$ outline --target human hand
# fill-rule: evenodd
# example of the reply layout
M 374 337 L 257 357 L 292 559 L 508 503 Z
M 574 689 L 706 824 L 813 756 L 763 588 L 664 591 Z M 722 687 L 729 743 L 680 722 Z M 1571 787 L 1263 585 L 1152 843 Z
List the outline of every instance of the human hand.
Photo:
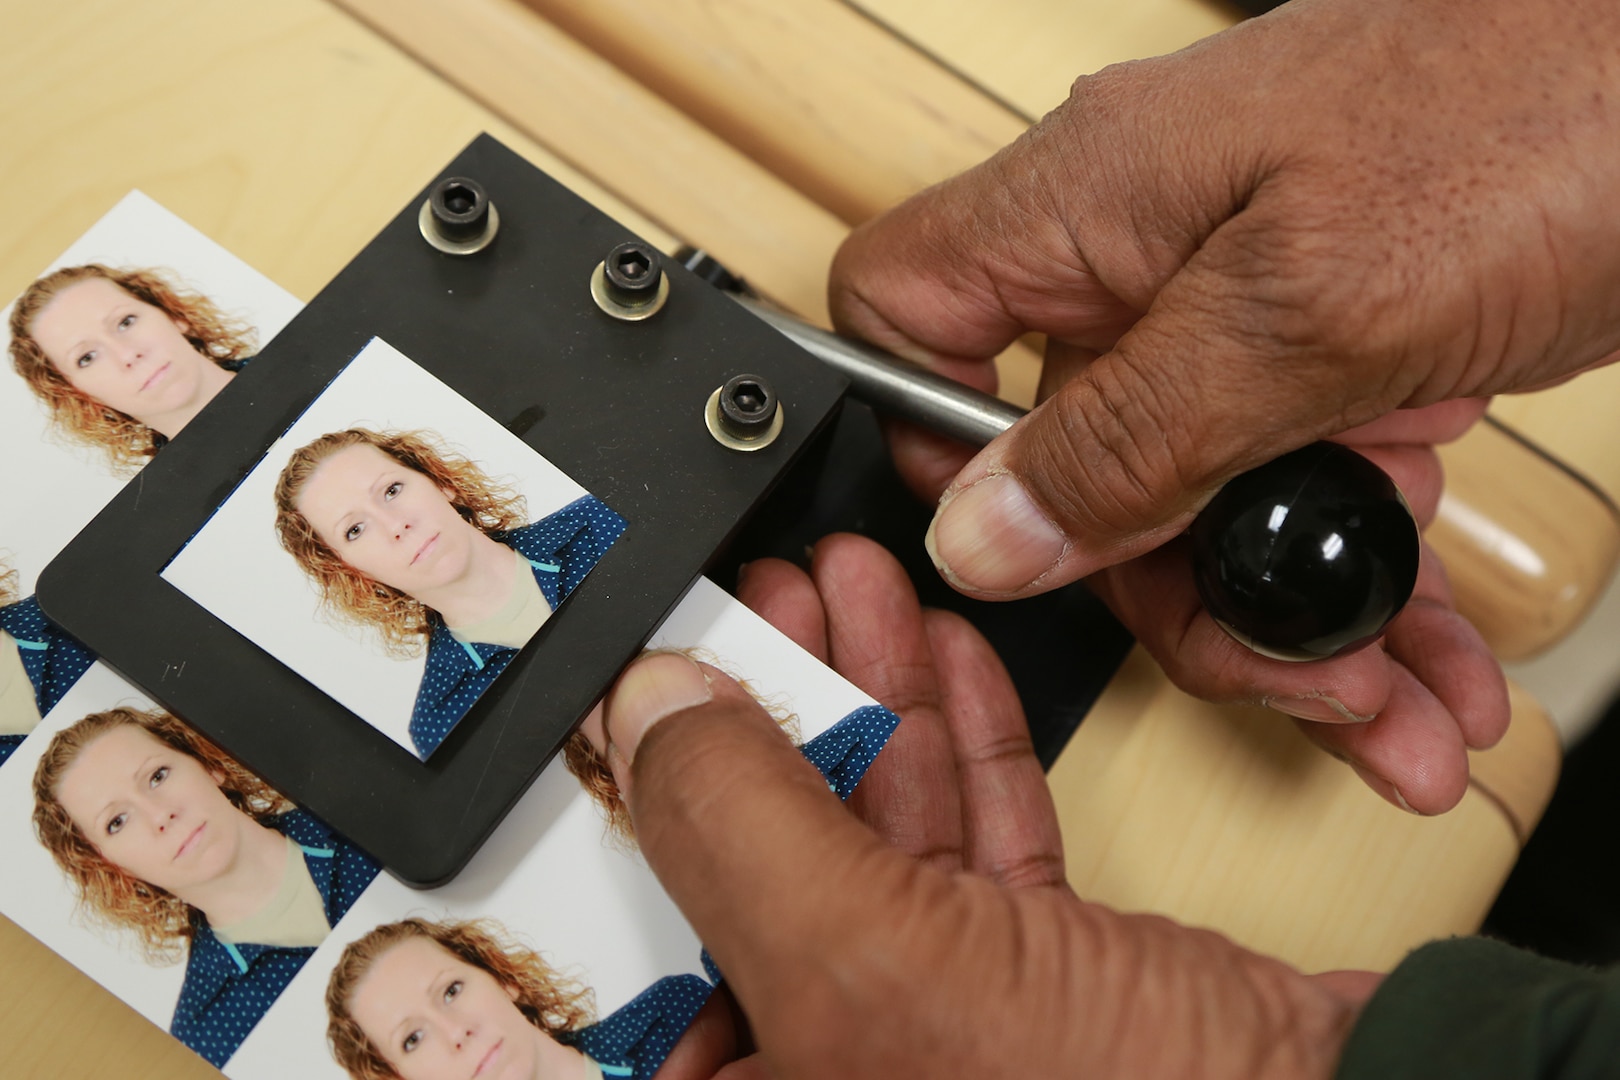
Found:
M 1056 818 L 1013 688 L 988 643 L 953 614 L 921 611 L 904 573 L 886 551 L 860 538 L 839 535 L 818 545 L 809 575 L 773 559 L 749 565 L 739 596 L 904 719 L 854 795 L 850 814 L 750 696 L 723 674 L 679 655 L 659 654 L 633 663 L 606 701 L 612 761 L 646 858 L 719 964 L 748 1024 L 730 1032 L 722 999 L 664 1067 L 678 1077 L 711 1070 L 725 1050 L 758 1047 L 758 1056 L 726 1067 L 722 1077 L 905 1076 L 1302 1077 L 1331 1075 L 1343 1040 L 1378 977 L 1358 972 L 1309 977 L 1221 938 L 1155 917 L 1122 915 L 1077 899 L 1066 884 Z
M 1439 567 L 1427 556 L 1418 594 L 1379 647 L 1332 661 L 1287 666 L 1237 649 L 1200 610 L 1181 556 L 1162 548 L 1229 477 L 1313 440 L 1330 436 L 1371 449 L 1426 519 L 1440 488 L 1433 443 L 1461 433 L 1491 394 L 1545 384 L 1615 358 L 1620 335 L 1620 221 L 1610 212 L 1620 187 L 1620 12 L 1602 0 L 1531 6 L 1500 0 L 1300 0 L 1172 56 L 1124 65 L 1078 80 L 1068 101 L 1002 154 L 857 230 L 835 260 L 830 298 L 840 328 L 986 389 L 994 383 L 989 359 L 1028 329 L 1049 336 L 1040 408 L 977 455 L 912 431 L 892 436 L 897 463 L 925 498 L 943 497 L 929 545 L 946 578 L 968 594 L 989 598 L 1022 597 L 1093 574 L 1100 593 L 1183 688 L 1213 700 L 1263 702 L 1313 721 L 1377 716 L 1371 724 L 1305 725 L 1392 800 L 1427 813 L 1449 808 L 1466 788 L 1465 746 L 1490 746 L 1505 728 L 1508 707 L 1500 675 L 1478 636 L 1452 611 Z

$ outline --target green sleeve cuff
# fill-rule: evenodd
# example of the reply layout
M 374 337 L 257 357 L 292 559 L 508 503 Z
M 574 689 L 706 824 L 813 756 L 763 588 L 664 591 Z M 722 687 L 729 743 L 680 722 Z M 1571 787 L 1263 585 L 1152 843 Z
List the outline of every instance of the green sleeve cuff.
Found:
M 1547 959 L 1484 938 L 1458 938 L 1426 945 L 1409 955 L 1376 991 L 1349 1037 L 1336 1076 L 1337 1080 L 1400 1080 L 1404 1078 L 1490 1080 L 1620 1078 L 1620 969 L 1599 972 Z

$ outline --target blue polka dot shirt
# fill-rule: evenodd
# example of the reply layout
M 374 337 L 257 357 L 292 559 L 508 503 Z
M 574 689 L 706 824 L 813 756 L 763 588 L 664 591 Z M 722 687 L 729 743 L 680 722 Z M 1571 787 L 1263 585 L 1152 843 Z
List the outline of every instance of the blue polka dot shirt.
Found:
M 512 661 L 518 651 L 504 646 L 458 641 L 435 612 L 430 612 L 430 634 L 425 669 L 408 730 L 418 756 L 425 761 L 478 699 Z M 539 521 L 505 533 L 494 533 L 491 537 L 512 547 L 527 559 L 546 600 L 553 610 L 575 589 L 626 528 L 626 521 L 594 496 L 586 495 Z
M 221 942 L 200 914 L 196 918 L 184 981 L 170 1027 L 171 1034 L 214 1066 L 222 1067 L 313 953 L 315 949 Z M 265 822 L 300 845 L 311 876 L 321 896 L 328 925 L 338 921 L 379 872 L 379 864 L 306 811 L 296 809 Z
M 652 1077 L 714 989 L 700 977 L 688 974 L 663 978 L 602 1021 L 580 1030 L 559 1035 L 559 1041 L 582 1051 L 601 1068 L 604 1077 L 625 1077 L 641 1080 Z
M 37 710 L 42 717 L 48 713 L 94 662 L 96 657 L 90 650 L 45 617 L 35 597 L 30 597 L 0 608 L 0 627 L 15 640 L 24 670 L 33 686 Z M 0 736 L 0 764 L 8 759 L 24 735 Z
M 894 713 L 878 704 L 858 708 L 800 748 L 801 754 L 822 773 L 831 789 L 843 800 L 847 800 L 899 724 L 900 718 Z

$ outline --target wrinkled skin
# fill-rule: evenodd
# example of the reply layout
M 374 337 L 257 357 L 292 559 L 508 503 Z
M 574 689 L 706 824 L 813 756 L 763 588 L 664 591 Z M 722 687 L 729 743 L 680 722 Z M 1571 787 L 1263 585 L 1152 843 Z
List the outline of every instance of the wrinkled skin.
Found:
M 1200 608 L 1176 537 L 1225 479 L 1324 436 L 1353 444 L 1392 473 L 1426 524 L 1442 487 L 1433 445 L 1461 434 L 1493 394 L 1542 386 L 1614 359 L 1620 339 L 1620 11 L 1614 5 L 1581 0 L 1541 5 L 1445 0 L 1301 0 L 1172 56 L 1123 65 L 1078 80 L 1068 101 L 1001 154 L 857 230 L 836 259 L 830 295 L 839 327 L 985 389 L 994 384 L 989 359 L 1026 330 L 1049 335 L 1041 408 L 978 455 L 915 430 L 893 430 L 890 443 L 911 485 L 926 498 L 944 497 L 929 544 L 944 576 L 965 593 L 992 599 L 1027 596 L 1085 576 L 1182 688 L 1214 701 L 1261 702 L 1288 713 L 1392 802 L 1426 814 L 1449 809 L 1467 788 L 1466 748 L 1493 745 L 1509 713 L 1502 677 L 1481 639 L 1455 612 L 1442 569 L 1427 551 L 1415 598 L 1378 647 L 1328 661 L 1295 666 L 1254 656 L 1230 641 Z
M 1310 977 L 1213 934 L 1156 917 L 1123 915 L 1078 899 L 1066 885 L 1056 816 L 1013 686 L 990 646 L 960 617 L 921 610 L 900 565 L 872 542 L 846 534 L 818 544 L 809 573 L 772 559 L 750 565 L 739 595 L 794 639 L 904 717 L 846 809 L 749 694 L 723 674 L 678 655 L 656 655 L 633 664 L 606 702 L 611 762 L 628 799 L 643 853 L 726 973 L 727 981 L 659 1077 L 852 1077 L 1028 1076 L 1269 1078 L 1330 1076 L 1344 1038 L 1378 976 L 1345 972 Z

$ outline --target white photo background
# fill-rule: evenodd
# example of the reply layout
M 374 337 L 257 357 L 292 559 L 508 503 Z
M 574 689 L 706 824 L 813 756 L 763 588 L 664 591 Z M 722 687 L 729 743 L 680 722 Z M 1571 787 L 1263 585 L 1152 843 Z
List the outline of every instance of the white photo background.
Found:
M 638 854 L 606 841 L 604 819 L 559 758 L 553 761 L 462 873 L 448 885 L 428 892 L 413 890 L 384 875 L 378 878 L 343 918 L 225 1067 L 232 1080 L 268 1080 L 288 1076 L 344 1080 L 326 1047 L 325 986 L 344 947 L 377 926 L 413 916 L 435 920 L 490 918 L 543 955 L 551 966 L 574 974 L 595 991 L 597 1018 L 605 1018 L 661 978 L 682 973 L 702 975 L 701 944 Z M 746 679 L 758 694 L 793 711 L 806 742 L 872 700 L 706 579 L 701 579 L 655 634 L 649 647 L 696 649 Z
M 477 463 L 486 475 L 525 496 L 528 521 L 537 521 L 587 493 L 585 489 L 460 395 L 382 340 L 372 339 L 287 431 L 161 575 L 168 582 L 415 756 L 408 729 L 426 655 L 403 658 L 387 654 L 374 630 L 322 612 L 318 587 L 276 540 L 273 490 L 290 455 L 323 434 L 358 427 L 379 431 L 431 431 L 449 450 Z
M 7 354 L 0 370 L 0 459 L 7 463 L 0 476 L 0 555 L 17 573 L 21 596 L 30 595 L 40 571 L 82 529 L 129 480 L 111 471 L 102 450 L 65 440 L 49 420 L 48 410 L 13 369 Z M 255 327 L 261 349 L 302 308 L 297 299 L 139 191 L 130 193 L 38 276 L 64 267 L 96 262 L 118 269 L 157 269 L 178 284 L 209 297 L 219 309 Z M 0 314 L 0 342 L 9 347 L 10 303 Z

